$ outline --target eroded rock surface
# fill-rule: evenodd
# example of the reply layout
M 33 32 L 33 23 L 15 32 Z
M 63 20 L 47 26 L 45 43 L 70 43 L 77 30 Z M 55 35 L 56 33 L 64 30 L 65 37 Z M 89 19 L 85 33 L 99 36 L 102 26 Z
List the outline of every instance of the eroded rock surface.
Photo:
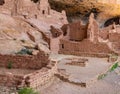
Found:
M 11 54 L 15 53 L 19 51 L 25 47 L 33 47 L 33 48 L 35 47 L 37 43 L 41 43 L 41 41 L 42 41 L 46 42 L 42 39 L 42 34 L 36 30 L 29 24 L 20 19 L 11 17 L 11 16 L 6 15 L 2 14 L 0 14 L 0 43 L 1 41 L 0 48 L 0 53 L 3 54 Z M 30 37 L 33 36 L 33 37 L 35 41 L 32 41 L 34 40 Z M 27 34 L 30 33 L 31 35 L 31 36 Z
M 86 20 L 90 14 L 92 12 L 93 12 L 98 20 L 98 21 L 103 22 L 108 19 L 111 18 L 115 17 L 120 15 L 120 7 L 119 3 L 117 4 L 112 1 L 116 1 L 115 0 L 111 0 L 111 1 L 112 2 L 107 2 L 108 0 L 102 0 L 102 1 L 100 0 L 49 0 L 52 7 L 52 8 L 57 10 L 58 11 L 62 11 L 60 10 L 65 9 L 69 18 L 69 21 L 75 21 L 81 18 L 82 18 L 82 20 L 86 21 Z M 106 1 L 107 3 L 103 3 L 103 1 Z M 99 1 L 101 2 L 98 2 Z

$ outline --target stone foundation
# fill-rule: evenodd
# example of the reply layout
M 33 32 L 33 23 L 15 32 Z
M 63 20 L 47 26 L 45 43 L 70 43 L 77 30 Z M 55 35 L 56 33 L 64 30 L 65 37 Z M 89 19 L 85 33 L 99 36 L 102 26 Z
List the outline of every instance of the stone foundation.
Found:
M 69 65 L 76 66 L 85 67 L 88 60 L 89 59 L 76 59 L 74 60 L 74 59 L 69 62 L 65 64 L 67 65 Z

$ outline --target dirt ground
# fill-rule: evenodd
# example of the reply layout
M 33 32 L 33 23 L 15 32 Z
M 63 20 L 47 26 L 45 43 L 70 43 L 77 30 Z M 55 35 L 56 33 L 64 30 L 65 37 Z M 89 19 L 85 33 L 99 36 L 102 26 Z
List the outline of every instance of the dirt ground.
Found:
M 0 74 L 8 74 L 9 73 L 17 75 L 21 75 L 21 76 L 34 72 L 36 70 L 24 69 L 13 69 L 1 68 L 0 66 Z
M 119 67 L 112 72 L 110 72 L 102 79 L 98 80 L 94 82 L 90 85 L 86 87 L 82 87 L 79 85 L 73 84 L 75 83 L 66 82 L 63 80 L 59 79 L 56 75 L 54 81 L 53 81 L 48 85 L 43 88 L 40 89 L 39 94 L 120 94 L 120 67 Z M 89 80 L 88 78 L 92 79 L 93 78 L 100 73 L 105 71 L 111 64 L 106 62 L 106 59 L 94 58 L 87 57 L 88 61 L 89 61 L 86 67 L 74 66 L 66 65 L 64 59 L 67 58 L 76 58 L 76 56 L 66 55 L 64 55 L 52 54 L 50 57 L 51 60 L 58 60 L 58 61 L 62 60 L 62 61 L 58 63 L 58 69 L 64 69 L 67 74 L 72 75 L 73 78 L 76 78 L 77 76 L 77 82 L 78 80 L 85 81 L 85 80 L 90 81 Z M 0 86 L 0 94 L 16 94 L 14 89 L 12 89 L 5 87 Z M 24 74 L 32 72 L 34 70 L 24 70 L 22 71 L 18 69 L 18 70 L 15 69 L 8 72 L 15 73 Z M 8 70 L 0 68 L 2 70 L 5 72 L 9 71 Z M 82 58 L 84 57 L 79 57 Z M 85 79 L 84 78 L 85 76 Z M 13 93 L 10 93 L 11 92 Z
M 42 90 L 41 89 L 41 94 L 120 94 L 120 76 L 118 75 L 114 72 L 111 73 L 105 77 L 105 78 L 98 81 L 89 87 L 85 88 L 75 85 L 65 82 L 62 81 L 57 78 L 56 79 L 53 84 L 46 88 Z
M 54 81 L 50 86 L 45 88 L 41 90 L 40 89 L 40 94 L 120 94 L 120 75 L 116 73 L 116 71 L 120 73 L 120 67 L 118 67 L 115 71 L 108 73 L 107 76 L 102 79 L 96 81 L 91 84 L 90 86 L 86 87 L 81 87 L 80 85 L 76 85 L 72 83 L 66 82 L 62 80 L 60 80 L 57 76 Z M 68 74 L 72 75 L 72 77 L 77 77 L 77 81 L 82 79 L 84 82 L 84 76 L 87 81 L 88 79 L 86 78 L 91 78 L 100 73 L 106 71 L 104 70 L 108 69 L 108 67 L 110 64 L 106 62 L 105 63 L 106 59 L 90 58 L 92 59 L 88 58 L 90 59 L 88 63 L 89 63 L 86 68 L 82 67 L 70 66 L 65 65 L 65 62 L 60 62 L 58 65 L 58 69 L 61 68 L 59 69 L 64 69 L 66 70 Z M 67 57 L 63 55 L 52 55 L 51 58 L 54 59 L 59 60 Z M 73 56 L 67 56 L 70 58 Z

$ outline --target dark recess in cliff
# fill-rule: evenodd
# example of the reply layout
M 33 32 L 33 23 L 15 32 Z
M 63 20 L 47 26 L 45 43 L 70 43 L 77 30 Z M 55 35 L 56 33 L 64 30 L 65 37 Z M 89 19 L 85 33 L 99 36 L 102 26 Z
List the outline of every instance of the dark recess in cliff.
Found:
M 6 2 L 4 0 L 0 0 L 0 5 L 2 5 Z
M 60 12 L 63 10 L 65 10 L 67 14 L 68 19 L 71 23 L 72 21 L 72 19 L 80 19 L 80 18 L 86 21 L 91 13 L 94 13 L 96 18 L 97 16 L 100 12 L 99 7 L 98 9 L 95 5 L 94 7 L 94 3 L 88 3 L 89 6 L 88 7 L 83 4 L 83 0 L 78 1 L 74 0 L 73 1 L 75 2 L 71 3 L 65 3 L 60 1 L 54 0 L 49 0 L 51 7 L 51 8 L 56 10 Z

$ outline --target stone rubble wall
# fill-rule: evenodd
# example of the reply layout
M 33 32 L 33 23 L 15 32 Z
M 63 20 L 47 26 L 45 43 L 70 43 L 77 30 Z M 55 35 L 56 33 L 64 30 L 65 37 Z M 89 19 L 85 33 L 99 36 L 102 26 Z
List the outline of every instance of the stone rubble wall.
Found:
M 86 59 L 79 59 L 77 60 L 71 60 L 71 61 L 66 63 L 66 65 L 70 65 L 75 66 L 85 67 L 87 63 L 88 60 Z

